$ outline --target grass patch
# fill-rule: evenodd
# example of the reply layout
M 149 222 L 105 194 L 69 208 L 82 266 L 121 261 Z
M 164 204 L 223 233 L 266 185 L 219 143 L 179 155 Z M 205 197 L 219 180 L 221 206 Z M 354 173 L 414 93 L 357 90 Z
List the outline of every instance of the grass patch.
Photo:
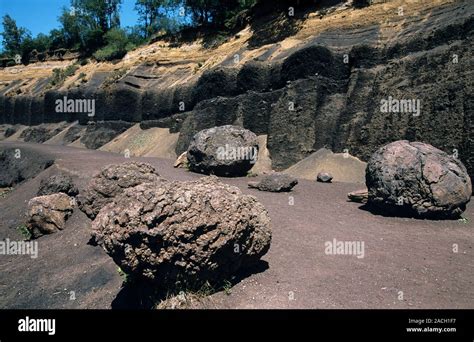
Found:
M 8 194 L 12 192 L 13 190 L 13 188 L 12 187 L 8 187 L 6 188 L 0 188 L 0 198 L 6 198 Z
M 130 284 L 131 284 L 132 280 L 131 276 L 125 272 L 119 267 L 117 267 L 117 272 L 120 276 L 121 277 L 123 282 L 125 285 Z
M 226 280 L 225 280 L 223 285 L 222 288 L 225 294 L 227 295 L 231 295 L 232 291 L 231 292 L 232 284 L 230 281 Z
M 17 227 L 17 229 L 25 241 L 26 240 L 31 240 L 33 236 L 32 236 L 31 232 L 30 232 L 25 224 L 21 224 L 21 225 Z

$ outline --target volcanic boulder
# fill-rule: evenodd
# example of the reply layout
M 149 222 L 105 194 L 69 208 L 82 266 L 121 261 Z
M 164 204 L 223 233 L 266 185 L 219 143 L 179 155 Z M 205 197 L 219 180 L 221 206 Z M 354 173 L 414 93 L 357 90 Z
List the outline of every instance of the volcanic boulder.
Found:
M 222 176 L 244 176 L 250 170 L 257 160 L 258 150 L 258 142 L 257 137 L 253 132 L 236 126 L 226 125 L 203 130 L 197 133 L 193 138 L 188 149 L 187 154 L 188 163 L 190 170 L 201 173 Z
M 214 177 L 206 177 L 196 181 L 182 182 L 164 182 L 143 184 L 127 190 L 101 210 L 92 224 L 93 229 L 92 238 L 108 253 L 124 272 L 152 282 L 159 288 L 174 289 L 181 287 L 199 289 L 204 283 L 216 284 L 229 279 L 241 268 L 250 266 L 255 263 L 269 250 L 271 239 L 270 220 L 266 210 L 253 196 L 243 195 L 238 188 L 221 183 Z
M 325 172 L 321 172 L 317 174 L 317 179 L 316 179 L 318 182 L 329 183 L 332 181 L 333 177 L 330 173 Z
M 27 224 L 27 229 L 31 232 L 32 236 L 36 238 L 45 234 L 50 234 L 60 230 L 64 229 L 66 221 L 73 212 L 74 200 L 64 193 L 57 193 L 57 194 L 35 197 L 30 200 L 28 204 L 28 210 L 27 215 L 28 219 Z
M 397 141 L 382 147 L 373 154 L 367 166 L 366 173 L 366 182 L 368 189 L 368 204 L 388 214 L 393 215 L 410 216 L 422 218 L 457 218 L 464 211 L 472 192 L 472 184 L 465 167 L 460 161 L 431 145 L 419 142 Z
M 255 188 L 261 191 L 278 192 L 286 192 L 290 191 L 294 186 L 298 184 L 297 179 L 291 176 L 285 174 L 279 173 L 275 173 L 264 176 L 261 181 L 257 182 L 249 182 L 248 184 L 249 188 Z
M 42 179 L 40 185 L 37 195 L 40 196 L 48 195 L 56 193 L 64 193 L 70 196 L 76 196 L 79 192 L 73 181 L 72 177 L 69 174 L 59 173 L 47 178 Z
M 100 172 L 92 178 L 87 187 L 77 198 L 79 207 L 89 218 L 94 219 L 102 208 L 125 190 L 143 183 L 156 182 L 162 181 L 154 167 L 148 164 L 139 162 L 130 162 L 121 164 L 115 164 L 107 166 Z

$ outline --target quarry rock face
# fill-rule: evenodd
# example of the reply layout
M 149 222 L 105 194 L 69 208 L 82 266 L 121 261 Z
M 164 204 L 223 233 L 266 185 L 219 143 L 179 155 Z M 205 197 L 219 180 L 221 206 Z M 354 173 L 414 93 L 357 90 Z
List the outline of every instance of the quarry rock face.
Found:
M 60 230 L 64 229 L 66 221 L 73 212 L 74 200 L 63 192 L 50 195 L 35 197 L 29 201 L 27 215 L 28 219 L 27 224 L 27 228 L 34 238 L 47 234 L 50 234 Z
M 206 177 L 196 181 L 184 182 L 165 182 L 142 184 L 126 190 L 100 211 L 93 223 L 93 238 L 113 259 L 125 273 L 136 275 L 167 289 L 183 286 L 187 288 L 198 288 L 206 282 L 213 284 L 230 278 L 238 270 L 256 263 L 269 249 L 271 240 L 270 220 L 266 210 L 253 196 L 243 195 L 238 188 L 221 183 L 214 177 Z
M 458 218 L 465 208 L 470 199 L 472 188 L 471 180 L 464 166 L 460 161 L 431 145 L 419 142 L 397 141 L 384 146 L 375 152 L 368 163 L 366 171 L 366 182 L 368 189 L 368 203 L 389 214 L 427 218 Z
M 291 176 L 285 174 L 279 173 L 275 173 L 264 176 L 261 181 L 257 182 L 248 182 L 248 187 L 257 189 L 261 191 L 278 192 L 286 192 L 291 191 L 292 188 L 298 184 L 298 180 Z
M 56 193 L 64 193 L 70 196 L 76 196 L 79 192 L 70 175 L 62 173 L 60 173 L 41 180 L 40 186 L 37 195 L 40 196 L 48 195 Z
M 109 165 L 100 172 L 92 178 L 87 187 L 77 198 L 79 207 L 89 218 L 94 219 L 102 208 L 125 190 L 143 183 L 156 182 L 162 181 L 155 169 L 149 164 L 138 162 L 130 162 L 126 163 Z
M 219 176 L 244 176 L 250 170 L 257 160 L 258 150 L 258 143 L 257 136 L 252 132 L 246 129 L 239 127 L 230 125 L 226 125 L 203 130 L 196 134 L 191 141 L 187 154 L 188 163 L 190 170 L 201 173 L 208 174 L 213 174 Z
M 247 60 L 234 68 L 233 62 L 216 66 L 196 75 L 196 80 L 186 85 L 176 84 L 176 80 L 185 78 L 186 72 L 172 69 L 164 80 L 155 79 L 153 67 L 144 63 L 138 64 L 138 71 L 129 71 L 121 80 L 109 81 L 113 73 L 96 70 L 85 84 L 70 90 L 47 89 L 48 82 L 39 82 L 38 87 L 25 87 L 21 79 L 14 80 L 0 94 L 0 123 L 32 125 L 48 122 L 73 121 L 79 116 L 79 124 L 86 124 L 90 118 L 79 113 L 67 116 L 55 114 L 55 100 L 64 96 L 76 99 L 92 96 L 97 100 L 96 112 L 97 128 L 90 127 L 81 140 L 89 148 L 98 148 L 125 130 L 119 125 L 106 123 L 120 120 L 134 123 L 143 121 L 156 122 L 180 133 L 175 151 L 178 156 L 187 150 L 194 135 L 201 130 L 223 125 L 239 125 L 259 135 L 268 135 L 267 146 L 272 158 L 272 168 L 281 171 L 303 160 L 321 148 L 328 148 L 336 153 L 347 152 L 365 162 L 380 147 L 394 140 L 425 141 L 446 151 L 458 149 L 460 159 L 474 180 L 474 139 L 471 133 L 474 126 L 473 105 L 471 99 L 473 84 L 469 72 L 458 72 L 472 70 L 473 3 L 454 2 L 442 6 L 428 6 L 415 15 L 418 19 L 404 25 L 394 39 L 389 35 L 383 35 L 371 24 L 362 30 L 352 28 L 328 27 L 323 34 L 316 30 L 304 44 L 280 51 L 282 47 L 274 39 L 261 56 Z M 416 111 L 381 110 L 381 102 L 392 98 L 395 102 L 413 100 L 418 103 Z M 35 134 L 29 130 L 26 139 L 45 136 L 37 129 Z M 181 103 L 185 105 L 185 112 L 175 114 Z M 13 96 L 21 87 L 32 89 Z M 242 55 L 250 51 L 241 45 Z M 165 80 L 169 86 L 156 86 Z M 274 30 L 268 30 L 271 37 L 275 39 Z M 302 38 L 296 32 L 292 32 L 296 39 Z M 438 11 L 437 17 L 431 15 L 433 10 Z M 401 16 L 393 21 L 405 20 Z M 233 54 L 226 58 L 232 61 Z

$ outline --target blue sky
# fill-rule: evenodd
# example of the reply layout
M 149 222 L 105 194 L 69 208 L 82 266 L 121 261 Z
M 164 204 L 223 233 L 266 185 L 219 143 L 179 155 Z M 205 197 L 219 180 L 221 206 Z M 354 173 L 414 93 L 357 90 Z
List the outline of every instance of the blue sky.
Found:
M 0 17 L 9 14 L 12 18 L 16 20 L 18 26 L 27 28 L 35 36 L 39 33 L 43 33 L 47 34 L 51 29 L 59 27 L 58 18 L 61 12 L 62 7 L 69 8 L 70 0 L 0 0 Z M 135 0 L 123 0 L 120 13 L 121 23 L 121 27 L 132 26 L 138 22 L 138 15 L 134 10 Z

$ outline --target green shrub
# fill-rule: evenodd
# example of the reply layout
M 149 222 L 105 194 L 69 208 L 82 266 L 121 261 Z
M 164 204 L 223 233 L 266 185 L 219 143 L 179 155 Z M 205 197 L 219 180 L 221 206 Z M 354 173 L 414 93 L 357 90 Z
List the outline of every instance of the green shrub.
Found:
M 17 229 L 22 236 L 24 240 L 31 240 L 33 236 L 32 236 L 31 232 L 30 232 L 25 224 L 21 224 L 21 225 L 17 227 Z
M 95 59 L 98 61 L 110 61 L 123 58 L 125 55 L 127 51 L 121 49 L 116 46 L 112 45 L 107 45 L 107 46 L 101 49 L 97 50 L 94 54 Z
M 53 76 L 50 82 L 50 85 L 54 86 L 58 86 L 62 85 L 67 78 L 71 76 L 76 72 L 79 67 L 76 65 L 71 65 L 63 69 L 61 69 L 57 68 L 53 69 Z
M 107 44 L 106 46 L 98 50 L 94 54 L 94 56 L 97 61 L 110 61 L 120 59 L 124 57 L 127 52 L 135 48 L 135 45 L 129 41 L 127 34 L 123 29 L 114 28 L 109 31 L 105 36 Z

